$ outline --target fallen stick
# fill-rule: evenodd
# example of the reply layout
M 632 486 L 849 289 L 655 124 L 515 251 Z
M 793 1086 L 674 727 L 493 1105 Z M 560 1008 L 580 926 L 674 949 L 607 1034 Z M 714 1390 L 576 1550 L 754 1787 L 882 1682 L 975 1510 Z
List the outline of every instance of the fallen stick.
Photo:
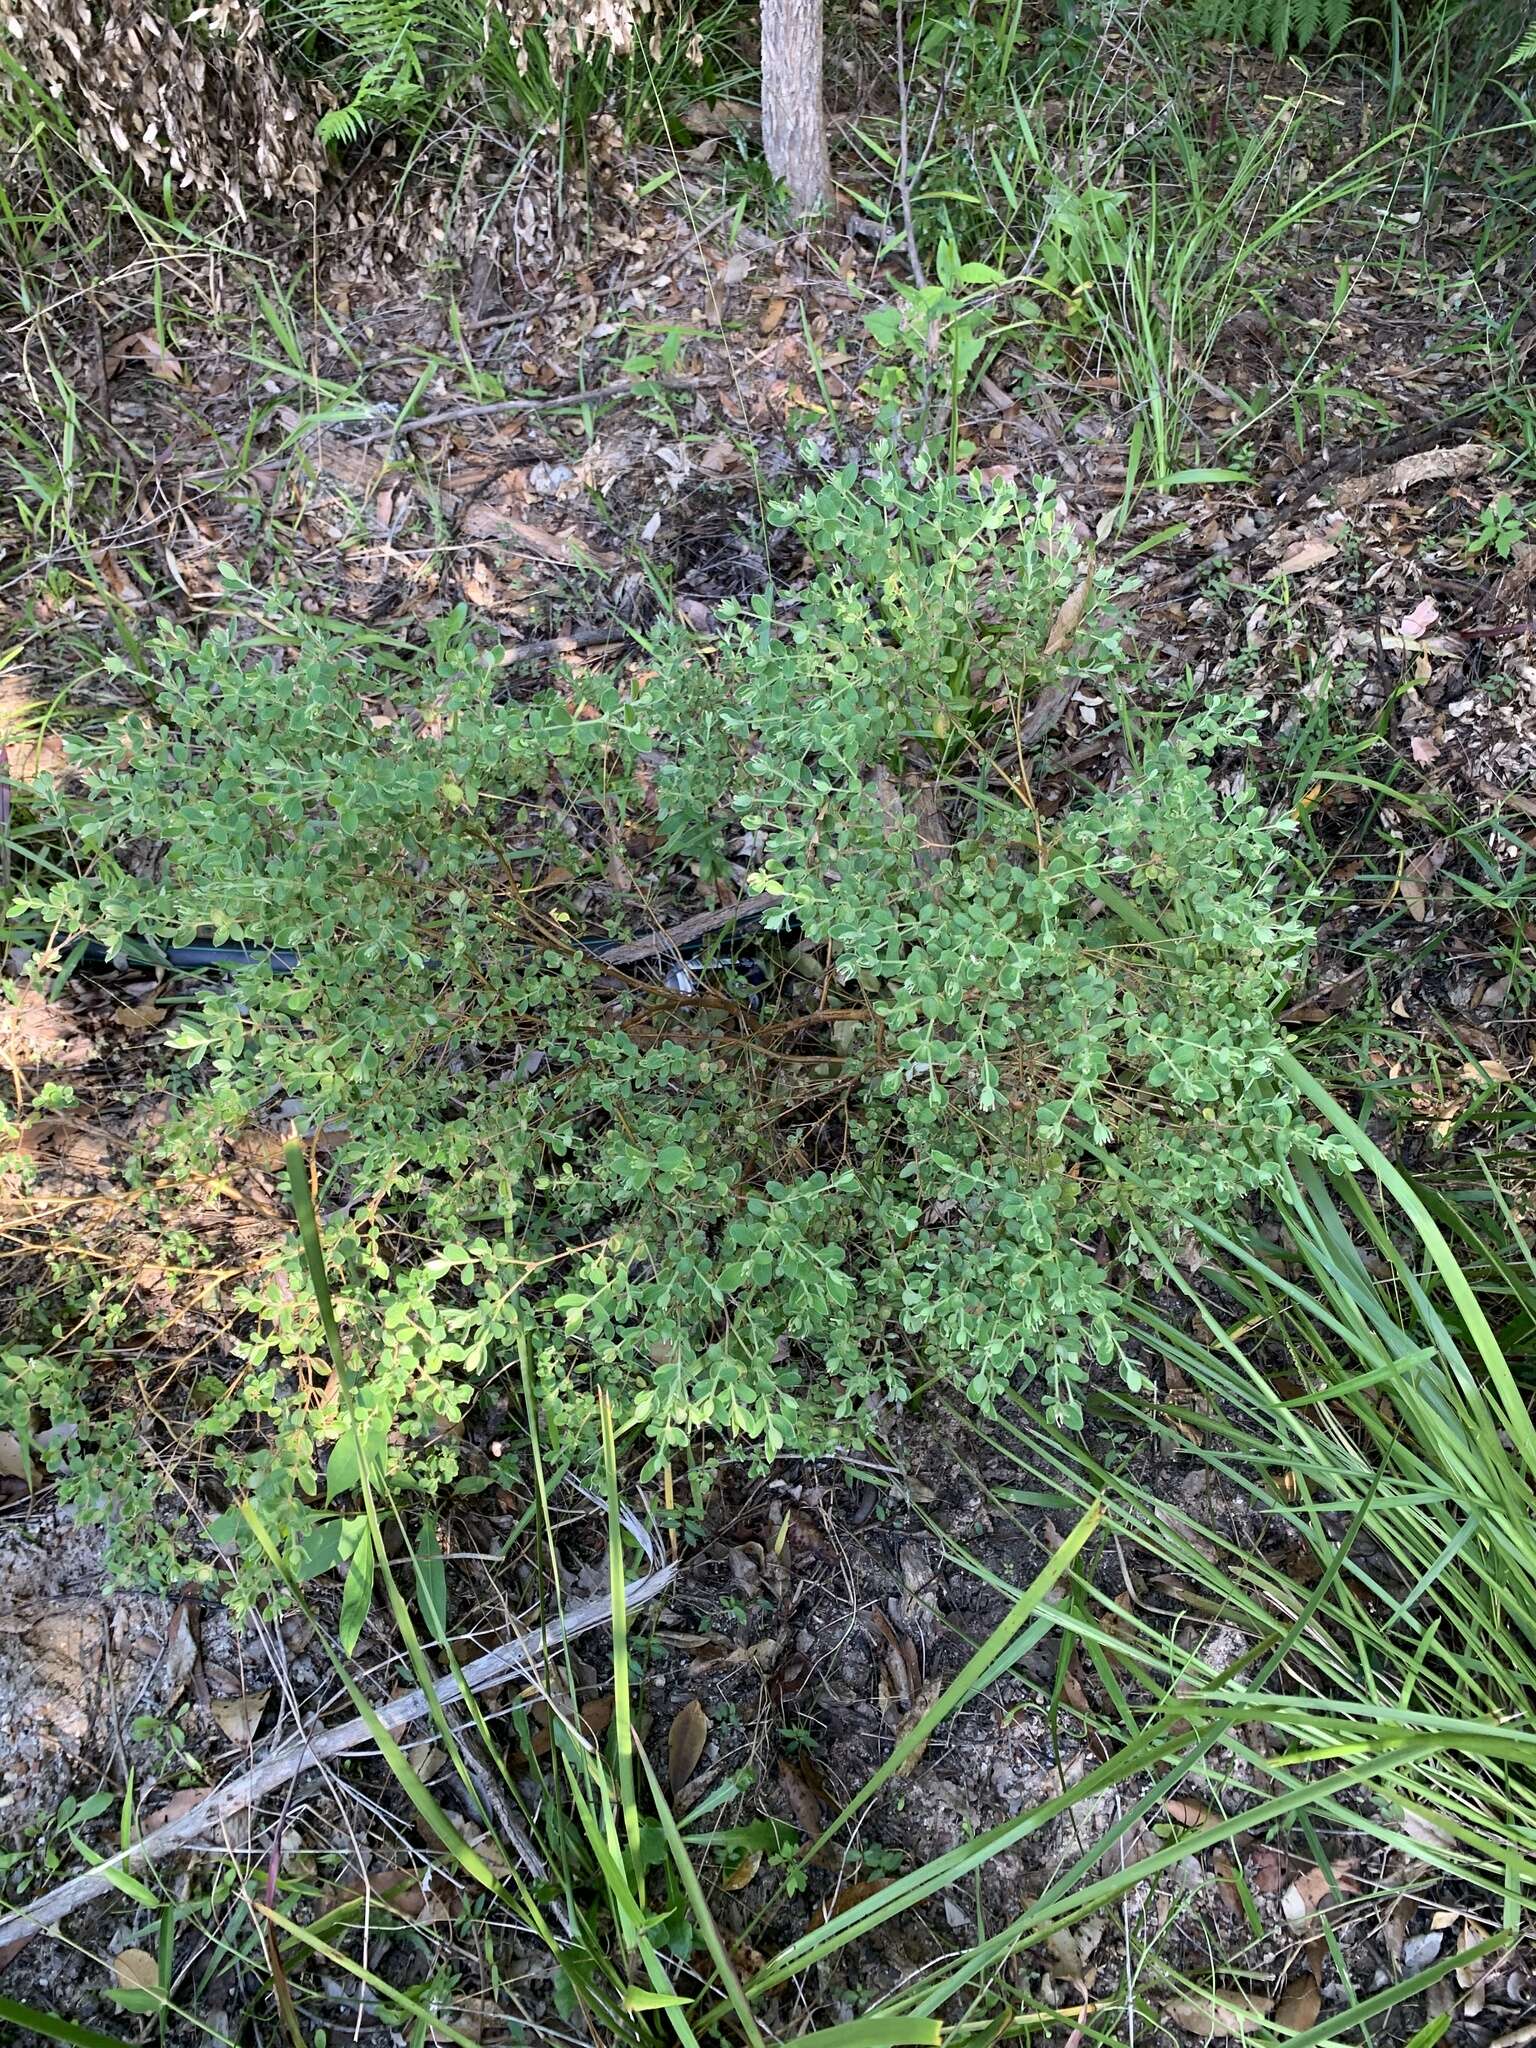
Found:
M 369 1722 L 359 1715 L 332 1728 L 291 1740 L 250 1770 L 215 1790 L 193 1809 L 0 1920 L 0 1954 L 21 1939 L 54 1926 L 72 1912 L 116 1889 L 112 1877 L 204 1839 L 302 1772 L 373 1743 Z M 441 1704 L 460 1698 L 463 1689 L 476 1693 L 536 1669 L 552 1647 L 611 1620 L 611 1600 L 599 1598 L 579 1604 L 535 1638 L 518 1638 L 436 1681 L 431 1694 Z M 428 1712 L 427 1694 L 419 1688 L 376 1708 L 377 1720 L 395 1734 Z M 626 1589 L 626 1606 L 632 1611 L 654 1600 L 673 1582 L 676 1566 L 666 1566 Z
M 447 425 L 520 413 L 575 409 L 635 394 L 648 384 L 669 391 L 700 389 L 700 379 L 665 376 L 649 379 L 626 377 L 607 384 L 563 393 L 540 394 L 502 400 L 461 404 L 416 417 L 394 418 L 353 439 L 348 445 L 357 448 Z
M 702 937 L 735 924 L 755 922 L 777 900 L 770 894 L 743 897 L 735 904 L 719 909 L 700 912 L 667 929 L 641 938 L 612 945 L 594 946 L 590 949 L 604 967 L 623 966 L 668 953 L 677 954 Z
M 577 628 L 570 632 L 545 638 L 504 643 L 500 651 L 501 663 L 508 666 L 535 660 L 542 660 L 558 654 L 615 649 L 636 644 L 640 635 L 630 631 L 615 632 L 613 628 Z

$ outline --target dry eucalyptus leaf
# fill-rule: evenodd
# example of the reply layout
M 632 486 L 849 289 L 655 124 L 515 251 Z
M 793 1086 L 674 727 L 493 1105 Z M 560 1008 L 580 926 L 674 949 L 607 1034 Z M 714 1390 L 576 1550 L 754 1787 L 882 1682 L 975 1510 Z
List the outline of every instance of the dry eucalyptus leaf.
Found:
M 229 1741 L 238 1745 L 247 1745 L 253 1739 L 271 1695 L 271 1688 L 235 1697 L 210 1701 L 210 1711 L 213 1719 Z
M 197 1661 L 198 1647 L 185 1603 L 180 1603 L 172 1614 L 162 1669 L 164 1702 L 167 1707 L 174 1705 L 186 1687 Z
M 1339 551 L 1338 544 L 1313 537 L 1303 541 L 1277 564 L 1271 575 L 1275 577 L 1294 577 L 1322 565 L 1335 557 Z
M 1296 2032 L 1304 2032 L 1315 2024 L 1321 2011 L 1321 1989 L 1309 1972 L 1292 1977 L 1284 1988 L 1273 2014 L 1273 2025 Z
M 1464 1063 L 1461 1072 L 1463 1078 L 1473 1083 L 1490 1082 L 1509 1084 L 1513 1082 L 1514 1077 L 1506 1063 L 1496 1056 L 1484 1056 L 1477 1060 Z
M 1399 883 L 1399 891 L 1411 918 L 1418 923 L 1424 922 L 1428 913 L 1428 892 L 1440 863 L 1436 850 L 1420 852 L 1405 865 Z
M 1043 651 L 1044 656 L 1049 657 L 1061 653 L 1068 647 L 1083 619 L 1092 587 L 1093 577 L 1091 570 L 1079 582 L 1063 602 L 1052 625 Z
M 708 1715 L 697 1699 L 691 1699 L 679 1710 L 671 1722 L 668 1737 L 668 1767 L 670 1788 L 674 1797 L 684 1788 L 696 1769 L 707 1743 L 711 1727 Z

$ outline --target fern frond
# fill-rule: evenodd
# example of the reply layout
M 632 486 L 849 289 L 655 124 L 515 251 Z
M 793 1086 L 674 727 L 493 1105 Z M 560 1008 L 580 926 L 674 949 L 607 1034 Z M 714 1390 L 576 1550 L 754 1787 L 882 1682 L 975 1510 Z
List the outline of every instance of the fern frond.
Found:
M 1324 0 L 1323 17 L 1327 46 L 1330 52 L 1338 48 L 1356 17 L 1352 0 Z
M 1204 36 L 1224 37 L 1268 46 L 1278 58 L 1322 40 L 1330 52 L 1337 48 L 1349 30 L 1365 19 L 1370 0 L 1193 0 L 1192 16 L 1197 32 Z

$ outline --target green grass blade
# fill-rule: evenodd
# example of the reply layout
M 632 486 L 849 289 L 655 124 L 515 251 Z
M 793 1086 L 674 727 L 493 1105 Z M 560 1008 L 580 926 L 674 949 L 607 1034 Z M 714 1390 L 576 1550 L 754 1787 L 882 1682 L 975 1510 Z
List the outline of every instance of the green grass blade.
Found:
M 608 1554 L 610 1582 L 614 1712 L 613 1723 L 621 1802 L 627 1840 L 643 1907 L 643 1865 L 641 1861 L 641 1834 L 633 1768 L 635 1751 L 629 1665 L 622 1526 L 618 1489 L 616 1448 L 611 1407 L 605 1395 L 599 1395 L 604 1476 L 608 1515 Z
M 68 2048 L 132 2048 L 122 2036 L 107 2034 L 92 2027 L 66 2019 L 49 2015 L 0 1995 L 0 2020 L 29 2030 L 52 2042 L 66 2044 Z
M 645 1749 L 637 1745 L 636 1753 L 650 1787 L 658 1819 L 696 1923 L 730 2005 L 751 2048 L 765 2048 L 764 2040 L 715 1923 L 693 1864 Z

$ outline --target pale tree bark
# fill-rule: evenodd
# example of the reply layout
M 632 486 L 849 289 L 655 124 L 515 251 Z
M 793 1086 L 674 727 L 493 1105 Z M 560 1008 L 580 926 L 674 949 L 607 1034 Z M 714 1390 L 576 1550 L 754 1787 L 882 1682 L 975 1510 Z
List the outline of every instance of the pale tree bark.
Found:
M 762 125 L 765 154 L 770 170 L 783 182 L 798 215 L 810 215 L 830 209 L 832 194 L 823 94 L 823 0 L 761 0 Z

